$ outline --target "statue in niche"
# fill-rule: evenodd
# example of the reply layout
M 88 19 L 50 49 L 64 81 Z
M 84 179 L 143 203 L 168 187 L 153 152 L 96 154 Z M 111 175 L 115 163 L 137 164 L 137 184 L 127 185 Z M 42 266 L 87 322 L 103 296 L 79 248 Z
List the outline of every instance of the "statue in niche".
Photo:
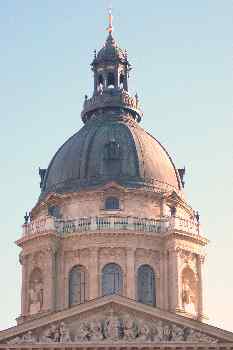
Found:
M 182 292 L 182 301 L 185 313 L 186 312 L 192 314 L 196 314 L 195 300 L 195 296 L 191 286 L 190 280 L 186 278 L 185 277 L 183 281 Z
M 29 300 L 29 315 L 33 315 L 41 311 L 43 306 L 43 293 L 44 295 L 43 286 L 43 282 L 41 270 L 38 268 L 36 268 L 32 271 L 31 276 L 29 282 L 29 292 L 28 290 L 29 296 L 28 294 Z

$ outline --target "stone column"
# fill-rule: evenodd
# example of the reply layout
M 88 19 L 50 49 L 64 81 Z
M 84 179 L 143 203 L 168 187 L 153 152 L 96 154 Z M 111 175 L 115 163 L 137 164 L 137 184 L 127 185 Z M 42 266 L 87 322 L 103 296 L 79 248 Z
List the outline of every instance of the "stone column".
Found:
M 43 310 L 47 310 L 51 311 L 55 309 L 55 284 L 56 280 L 55 275 L 56 270 L 55 263 L 56 263 L 55 259 L 55 255 L 56 251 L 54 247 L 48 247 L 46 251 L 46 261 L 45 265 L 46 267 L 46 271 L 44 287 L 44 301 Z
M 114 71 L 115 84 L 115 88 L 119 88 L 119 69 L 118 65 L 116 65 Z
M 90 248 L 89 268 L 89 299 L 94 299 L 98 298 L 101 295 L 100 286 L 99 265 L 98 252 L 98 248 L 94 247 Z
M 201 320 L 203 319 L 203 268 L 205 257 L 203 256 L 198 255 L 197 258 L 197 265 L 198 283 L 198 319 Z
M 168 258 L 167 251 L 166 251 L 161 254 L 161 261 L 160 265 L 161 265 L 160 279 L 161 301 L 161 307 L 167 310 L 169 309 L 168 304 L 168 263 Z
M 60 252 L 58 263 L 59 269 L 58 288 L 60 289 L 59 294 L 59 298 L 60 298 L 58 302 L 58 310 L 68 307 L 68 302 L 67 287 L 68 273 L 66 270 L 66 256 L 64 252 L 64 250 L 61 254 Z
M 160 216 L 161 218 L 165 216 L 166 215 L 166 211 L 165 206 L 166 206 L 166 202 L 164 198 L 162 198 L 160 204 Z
M 179 252 L 177 249 L 173 249 L 169 251 L 169 270 L 170 281 L 169 285 L 170 291 L 170 307 L 171 311 L 175 312 L 180 309 L 180 296 L 179 275 Z
M 135 250 L 132 248 L 127 248 L 126 263 L 126 297 L 136 300 L 136 290 L 135 286 L 136 282 L 135 269 Z
M 27 290 L 28 290 L 27 286 L 28 282 L 28 265 L 27 263 L 28 257 L 23 255 L 24 254 L 20 254 L 19 259 L 20 263 L 22 266 L 22 273 L 21 292 L 21 316 L 23 316 L 27 315 L 28 311 L 28 295 Z

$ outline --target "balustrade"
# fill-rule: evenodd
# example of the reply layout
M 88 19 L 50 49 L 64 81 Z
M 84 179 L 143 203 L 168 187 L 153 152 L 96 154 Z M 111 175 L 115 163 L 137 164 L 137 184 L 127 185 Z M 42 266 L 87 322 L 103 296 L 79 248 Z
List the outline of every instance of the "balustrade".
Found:
M 131 231 L 156 234 L 169 232 L 175 230 L 177 230 L 192 234 L 199 234 L 199 224 L 193 220 L 188 220 L 178 217 L 173 217 L 162 219 L 152 219 L 133 217 L 108 216 L 94 217 L 86 217 L 62 220 L 63 219 L 56 219 L 48 215 L 47 217 L 39 219 L 23 225 L 23 236 L 34 234 L 38 234 L 49 231 L 53 231 L 62 236 L 73 233 L 101 231 Z

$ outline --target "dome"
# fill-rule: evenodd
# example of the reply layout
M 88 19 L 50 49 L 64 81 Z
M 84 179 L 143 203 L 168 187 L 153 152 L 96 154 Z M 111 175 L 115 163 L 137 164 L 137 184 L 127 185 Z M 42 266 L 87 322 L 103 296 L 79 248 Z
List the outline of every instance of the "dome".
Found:
M 121 62 L 127 61 L 127 54 L 119 47 L 117 45 L 111 33 L 109 33 L 109 35 L 104 45 L 99 51 L 93 63 L 103 62 L 108 61 L 114 61 L 118 60 L 123 61 Z
M 138 124 L 133 118 L 125 115 L 115 116 L 110 113 L 105 112 L 104 114 L 94 117 L 90 120 L 75 134 L 62 145 L 53 158 L 47 170 L 43 183 L 41 197 L 42 198 L 49 192 L 63 193 L 68 192 L 76 192 L 82 190 L 100 186 L 110 181 L 114 181 L 127 188 L 151 186 L 165 190 L 172 189 L 177 190 L 181 189 L 179 176 L 175 167 L 169 155 L 160 143 L 142 128 Z
M 96 59 L 96 61 L 100 61 L 104 60 L 107 61 L 119 59 L 121 60 L 125 60 L 125 54 L 122 49 L 116 46 L 107 46 L 105 45 L 98 53 Z

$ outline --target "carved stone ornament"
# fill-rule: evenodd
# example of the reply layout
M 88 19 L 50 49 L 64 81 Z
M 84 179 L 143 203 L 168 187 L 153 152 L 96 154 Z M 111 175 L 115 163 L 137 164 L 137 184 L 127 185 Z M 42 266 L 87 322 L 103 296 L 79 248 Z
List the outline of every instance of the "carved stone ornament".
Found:
M 127 314 L 117 314 L 112 311 L 105 315 L 97 315 L 95 319 L 78 320 L 80 321 L 75 324 L 67 326 L 64 322 L 54 323 L 41 331 L 42 334 L 34 333 L 30 331 L 20 336 L 13 338 L 6 343 L 11 344 L 38 343 L 76 343 L 85 342 L 85 343 L 110 341 L 111 342 L 118 342 L 122 341 L 127 342 L 149 342 L 153 343 L 166 342 L 187 342 L 210 343 L 218 343 L 219 340 L 201 332 L 191 329 L 191 328 L 178 325 L 169 321 L 158 320 L 153 320 L 147 321 L 136 318 Z
M 189 251 L 181 250 L 180 249 L 179 255 L 180 253 L 180 257 L 184 262 L 189 263 L 194 262 L 196 258 L 196 255 L 193 253 Z

